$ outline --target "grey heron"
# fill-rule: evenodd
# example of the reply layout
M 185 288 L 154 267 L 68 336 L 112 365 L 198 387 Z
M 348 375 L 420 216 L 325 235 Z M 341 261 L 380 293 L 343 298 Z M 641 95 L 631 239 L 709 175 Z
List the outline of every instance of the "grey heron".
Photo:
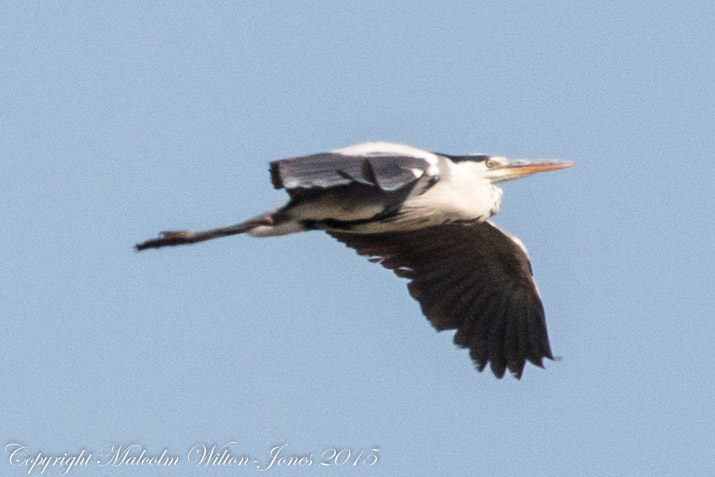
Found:
M 507 368 L 519 380 L 527 361 L 543 368 L 543 358 L 553 359 L 546 327 L 544 310 L 525 248 L 519 239 L 498 228 L 488 219 L 499 210 L 503 191 L 494 184 L 542 172 L 571 167 L 572 162 L 551 160 L 510 161 L 503 157 L 478 154 L 459 156 L 430 152 L 406 145 L 383 142 L 369 142 L 317 154 L 279 160 L 269 163 L 273 187 L 287 190 L 289 201 L 279 208 L 232 226 L 197 232 L 187 230 L 164 232 L 158 237 L 136 245 L 136 250 L 194 243 L 219 237 L 245 233 L 258 237 L 276 236 L 310 230 L 322 230 L 349 247 L 409 280 L 408 291 L 419 302 L 423 313 L 438 331 L 453 329 L 455 345 L 468 349 L 479 372 L 489 364 L 494 374 L 501 379 Z

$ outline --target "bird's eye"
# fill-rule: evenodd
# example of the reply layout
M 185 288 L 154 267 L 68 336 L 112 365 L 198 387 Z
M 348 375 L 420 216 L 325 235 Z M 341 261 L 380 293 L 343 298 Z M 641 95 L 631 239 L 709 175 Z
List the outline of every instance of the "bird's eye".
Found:
M 490 169 L 496 166 L 498 164 L 492 159 L 487 159 L 486 163 L 486 167 Z

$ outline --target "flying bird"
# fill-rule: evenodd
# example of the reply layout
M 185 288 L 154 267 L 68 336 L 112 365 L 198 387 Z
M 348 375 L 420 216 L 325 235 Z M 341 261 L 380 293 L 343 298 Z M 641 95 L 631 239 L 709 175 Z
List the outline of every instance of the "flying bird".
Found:
M 478 154 L 459 156 L 430 152 L 406 145 L 383 142 L 369 142 L 317 154 L 279 160 L 270 163 L 270 174 L 273 187 L 287 190 L 289 201 L 276 209 L 232 226 L 197 232 L 187 230 L 164 232 L 158 237 L 136 245 L 137 250 L 194 243 L 225 236 L 244 233 L 257 237 L 275 236 L 311 230 L 322 230 L 349 247 L 409 280 L 408 291 L 419 302 L 423 313 L 438 331 L 455 329 L 454 344 L 467 349 L 480 372 L 489 364 L 493 373 L 500 379 L 507 369 L 519 380 L 527 361 L 543 368 L 543 358 L 553 359 L 548 337 L 543 306 L 533 276 L 526 250 L 520 240 L 497 227 L 488 219 L 498 211 L 503 191 L 495 184 L 541 172 L 571 167 L 573 162 L 550 160 L 508 160 L 504 157 Z

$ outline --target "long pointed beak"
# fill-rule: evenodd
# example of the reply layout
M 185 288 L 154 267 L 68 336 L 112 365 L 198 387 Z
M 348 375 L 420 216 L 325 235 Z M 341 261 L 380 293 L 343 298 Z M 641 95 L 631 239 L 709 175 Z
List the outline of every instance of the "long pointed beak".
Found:
M 554 160 L 549 159 L 547 160 L 538 159 L 540 160 L 515 160 L 508 163 L 499 169 L 498 174 L 497 181 L 506 181 L 520 178 L 540 172 L 544 172 L 553 171 L 570 167 L 574 165 L 572 161 Z

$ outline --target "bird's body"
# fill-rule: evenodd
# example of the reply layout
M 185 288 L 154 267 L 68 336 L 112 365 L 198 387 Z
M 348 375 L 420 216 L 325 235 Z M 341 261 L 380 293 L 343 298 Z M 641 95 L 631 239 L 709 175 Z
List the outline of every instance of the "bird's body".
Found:
M 401 144 L 385 143 L 364 143 L 324 153 L 275 161 L 269 165 L 273 186 L 288 191 L 290 201 L 278 209 L 233 226 L 201 232 L 164 232 L 161 237 L 137 245 L 137 250 L 196 242 L 222 236 L 244 233 L 259 237 L 281 235 L 308 230 L 324 230 L 332 236 L 411 281 L 409 291 L 421 304 L 424 313 L 437 329 L 457 329 L 454 342 L 469 349 L 480 372 L 490 362 L 494 373 L 500 378 L 508 367 L 516 377 L 520 377 L 526 360 L 541 366 L 542 358 L 552 358 L 545 325 L 543 309 L 532 275 L 526 251 L 520 241 L 497 228 L 487 220 L 499 210 L 503 191 L 493 184 L 538 172 L 569 167 L 571 163 L 558 161 L 510 162 L 503 157 L 482 155 L 456 156 L 434 153 Z

